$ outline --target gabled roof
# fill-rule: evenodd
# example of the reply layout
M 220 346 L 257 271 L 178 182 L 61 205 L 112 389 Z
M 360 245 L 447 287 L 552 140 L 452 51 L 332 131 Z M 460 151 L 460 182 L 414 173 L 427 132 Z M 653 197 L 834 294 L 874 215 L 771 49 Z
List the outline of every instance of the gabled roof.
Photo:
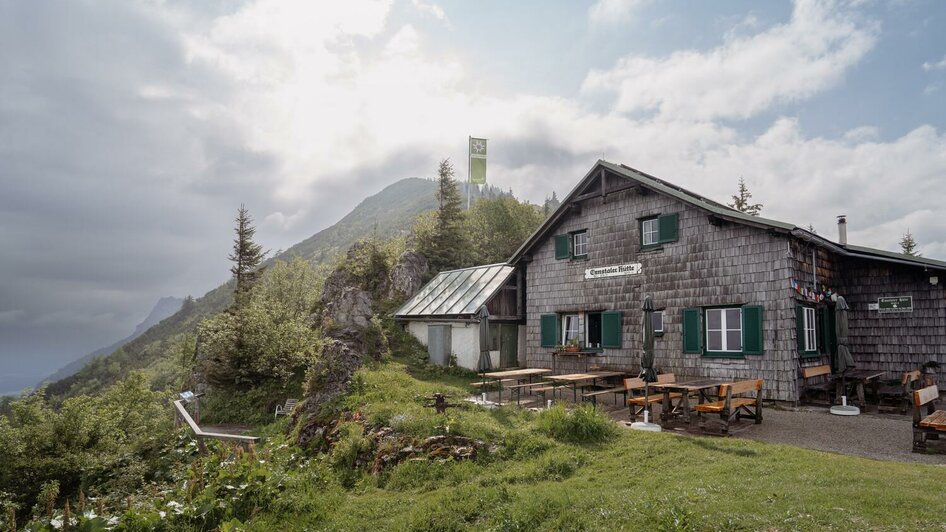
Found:
M 435 277 L 394 313 L 395 318 L 426 317 L 449 317 L 472 316 L 502 287 L 514 272 L 514 267 L 507 264 L 496 264 L 442 272 Z
M 747 214 L 625 165 L 616 164 L 599 159 L 592 168 L 562 201 L 561 205 L 526 241 L 509 260 L 509 264 L 516 264 L 536 245 L 549 234 L 569 210 L 569 206 L 590 183 L 604 171 L 610 176 L 617 176 L 628 180 L 640 187 L 675 198 L 725 220 L 729 221 L 789 234 L 829 249 L 844 256 L 911 265 L 927 268 L 946 270 L 946 262 L 933 259 L 909 256 L 898 253 L 859 246 L 839 244 L 789 223 Z

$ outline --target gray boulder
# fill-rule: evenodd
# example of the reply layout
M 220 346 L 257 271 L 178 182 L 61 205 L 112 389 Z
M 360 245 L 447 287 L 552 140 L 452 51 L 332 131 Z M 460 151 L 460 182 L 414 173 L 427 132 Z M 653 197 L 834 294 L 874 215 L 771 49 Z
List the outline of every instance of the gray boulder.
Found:
M 423 284 L 423 280 L 429 271 L 428 261 L 424 255 L 415 251 L 406 251 L 399 256 L 397 262 L 391 270 L 389 289 L 389 297 L 400 298 L 411 297 L 420 289 Z

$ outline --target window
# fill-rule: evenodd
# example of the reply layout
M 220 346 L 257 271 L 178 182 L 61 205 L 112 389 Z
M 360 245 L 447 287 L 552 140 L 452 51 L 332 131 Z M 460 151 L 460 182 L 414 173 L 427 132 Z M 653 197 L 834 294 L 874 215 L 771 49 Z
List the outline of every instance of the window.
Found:
M 623 329 L 621 312 L 615 311 L 597 311 L 584 313 L 584 348 L 589 349 L 618 349 L 622 348 Z M 580 338 L 581 322 L 577 313 L 570 314 L 544 314 L 540 316 L 540 338 L 542 347 L 554 348 L 560 345 L 565 345 L 571 340 Z
M 669 213 L 656 216 L 648 217 L 640 219 L 640 242 L 642 248 L 653 248 L 665 243 L 669 243 L 678 240 L 678 221 L 679 217 L 678 213 Z
M 554 236 L 555 259 L 582 259 L 587 258 L 588 252 L 588 231 L 585 229 Z
M 659 242 L 659 232 L 658 219 L 655 217 L 648 219 L 642 220 L 641 224 L 642 246 L 648 246 L 657 245 Z
M 579 318 L 577 314 L 571 314 L 567 315 L 564 315 L 562 321 L 563 326 L 562 329 L 562 345 L 566 345 L 575 338 L 576 341 L 579 337 Z
M 814 308 L 806 307 L 804 311 L 805 347 L 805 351 L 817 351 L 815 310 Z
M 818 356 L 819 352 L 819 344 L 824 344 L 824 338 L 819 342 L 819 336 L 823 336 L 824 331 L 819 326 L 819 312 L 813 307 L 796 305 L 796 333 L 798 349 L 799 354 L 803 356 Z M 820 318 L 824 319 L 824 314 L 822 313 Z
M 655 311 L 652 315 L 652 319 L 653 327 L 655 335 L 662 335 L 664 331 L 663 326 L 663 311 Z
M 585 331 L 586 347 L 593 349 L 600 349 L 602 345 L 602 314 L 599 312 L 595 312 L 586 314 L 585 327 Z
M 706 319 L 706 351 L 711 352 L 742 352 L 742 314 L 740 308 L 724 308 L 722 309 L 706 309 L 705 313 Z
M 572 234 L 573 242 L 573 257 L 578 258 L 587 257 L 587 248 L 588 236 L 587 231 L 581 231 Z

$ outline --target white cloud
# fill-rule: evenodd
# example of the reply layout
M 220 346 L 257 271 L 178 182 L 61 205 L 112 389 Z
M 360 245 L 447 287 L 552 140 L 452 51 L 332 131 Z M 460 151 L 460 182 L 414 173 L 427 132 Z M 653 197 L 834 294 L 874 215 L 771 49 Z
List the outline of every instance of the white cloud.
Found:
M 921 65 L 924 71 L 929 71 L 942 69 L 946 69 L 946 54 L 940 61 L 934 63 L 930 62 L 925 62 Z
M 651 1 L 649 0 L 598 0 L 588 9 L 588 14 L 589 22 L 595 26 L 614 26 L 630 22 L 638 11 Z
M 432 2 L 426 2 L 422 0 L 412 0 L 413 6 L 420 12 L 434 17 L 439 20 L 449 23 L 446 13 L 440 5 Z
M 729 36 L 721 46 L 707 51 L 679 51 L 660 59 L 632 55 L 622 59 L 610 70 L 590 72 L 582 86 L 584 92 L 616 92 L 615 110 L 628 113 L 656 111 L 659 116 L 680 119 L 748 118 L 770 108 L 775 104 L 808 98 L 839 83 L 846 70 L 858 62 L 874 45 L 878 28 L 874 23 L 858 23 L 855 15 L 833 2 L 798 0 L 790 21 L 748 37 Z

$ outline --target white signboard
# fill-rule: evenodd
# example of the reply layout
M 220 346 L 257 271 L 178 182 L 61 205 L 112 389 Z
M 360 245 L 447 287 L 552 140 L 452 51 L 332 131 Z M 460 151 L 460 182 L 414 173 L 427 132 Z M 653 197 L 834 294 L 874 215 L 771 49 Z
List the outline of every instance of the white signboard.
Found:
M 638 275 L 642 273 L 642 263 L 630 263 L 618 265 L 585 269 L 585 279 L 593 279 L 631 275 Z

